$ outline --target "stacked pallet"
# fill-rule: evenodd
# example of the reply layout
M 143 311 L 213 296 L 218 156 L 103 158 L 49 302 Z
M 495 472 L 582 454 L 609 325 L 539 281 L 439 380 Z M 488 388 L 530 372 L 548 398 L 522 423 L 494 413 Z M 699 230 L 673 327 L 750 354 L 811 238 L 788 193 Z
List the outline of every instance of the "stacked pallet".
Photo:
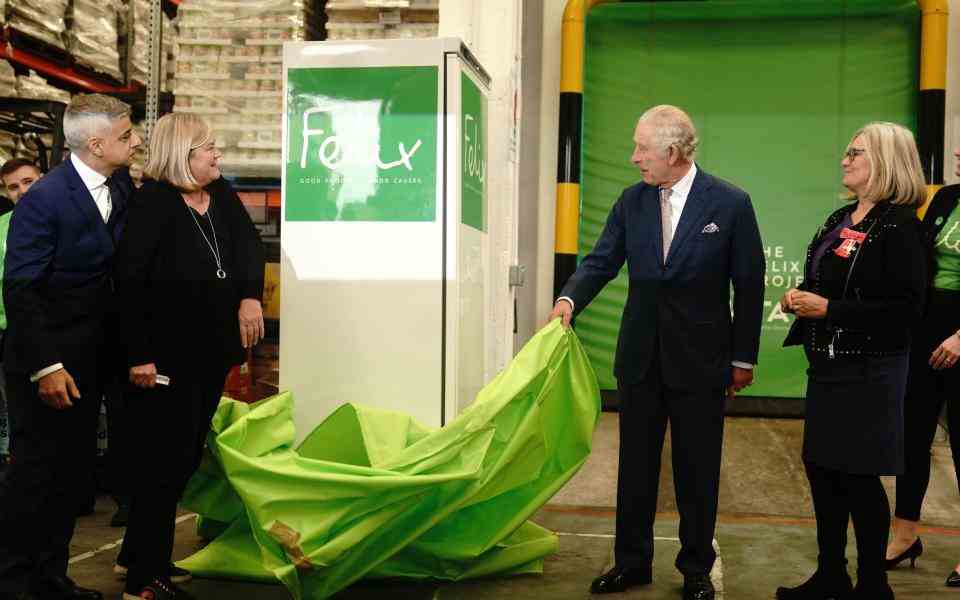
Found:
M 200 113 L 212 125 L 225 155 L 221 165 L 227 174 L 257 177 L 279 177 L 281 165 L 282 63 L 282 44 L 287 41 L 317 39 L 319 32 L 319 14 L 311 0 L 291 0 L 252 3 L 234 0 L 183 0 L 179 9 L 175 77 L 176 111 Z
M 64 36 L 66 29 L 66 14 L 69 0 L 6 0 L 6 11 L 7 25 L 17 32 L 24 34 L 48 46 L 55 51 L 59 50 L 65 54 L 66 47 Z
M 0 60 L 0 97 L 17 97 L 16 84 L 16 74 L 11 64 L 5 60 Z
M 45 78 L 41 77 L 31 70 L 28 75 L 17 75 L 15 88 L 17 97 L 41 100 L 53 100 L 62 102 L 68 104 L 71 99 L 71 94 L 67 91 L 49 84 Z
M 386 39 L 435 37 L 438 33 L 439 13 L 438 0 L 328 0 L 326 7 L 327 22 L 326 27 L 328 40 Z
M 125 21 L 125 43 L 121 43 L 121 47 L 125 47 L 128 82 L 135 83 L 146 86 L 149 75 L 149 45 L 151 29 L 150 19 L 151 7 L 150 0 L 129 0 L 123 14 Z M 162 34 L 161 71 L 164 74 L 161 91 L 170 91 L 173 86 L 175 41 L 177 33 L 175 22 L 163 14 Z
M 66 36 L 67 48 L 72 54 L 77 65 L 101 75 L 107 75 L 117 84 L 123 83 L 124 77 L 121 68 L 118 41 L 118 14 L 121 8 L 120 0 L 72 0 L 70 9 Z

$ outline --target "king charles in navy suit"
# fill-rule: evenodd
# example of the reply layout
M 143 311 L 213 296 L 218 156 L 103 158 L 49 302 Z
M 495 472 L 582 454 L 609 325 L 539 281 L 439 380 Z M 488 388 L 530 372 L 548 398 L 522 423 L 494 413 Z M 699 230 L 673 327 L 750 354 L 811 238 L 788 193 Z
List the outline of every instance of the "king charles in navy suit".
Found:
M 551 315 L 569 323 L 627 263 L 629 290 L 622 318 L 615 364 L 620 408 L 620 449 L 615 554 L 615 567 L 592 582 L 593 593 L 616 592 L 652 581 L 653 533 L 663 441 L 668 420 L 671 427 L 675 489 L 680 518 L 681 549 L 674 563 L 684 576 L 684 599 L 697 600 L 715 598 L 709 575 L 716 557 L 712 543 L 716 519 L 725 398 L 750 384 L 757 359 L 763 307 L 765 259 L 755 214 L 748 193 L 699 169 L 693 158 L 699 139 L 690 117 L 677 107 L 663 105 L 649 109 L 637 122 L 632 162 L 640 169 L 644 181 L 625 190 L 613 207 L 595 247 L 565 285 Z M 734 291 L 731 315 L 730 288 Z
M 131 127 L 129 106 L 114 98 L 95 94 L 75 96 L 64 113 L 63 132 L 72 155 L 30 188 L 15 207 L 8 234 L 3 286 L 8 322 L 4 353 L 15 460 L 0 488 L 0 598 L 56 598 L 62 600 L 97 600 L 102 594 L 78 587 L 66 576 L 69 546 L 85 481 L 91 477 L 100 402 L 108 376 L 121 365 L 111 363 L 109 324 L 113 301 L 112 264 L 115 246 L 125 222 L 127 203 L 134 187 L 126 168 L 141 140 Z

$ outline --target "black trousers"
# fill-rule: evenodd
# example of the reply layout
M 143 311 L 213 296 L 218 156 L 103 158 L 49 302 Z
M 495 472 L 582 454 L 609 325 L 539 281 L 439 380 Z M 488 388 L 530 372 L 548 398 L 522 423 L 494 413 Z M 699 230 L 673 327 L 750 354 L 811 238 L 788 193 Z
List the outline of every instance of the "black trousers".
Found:
M 95 369 L 68 368 L 82 394 L 72 408 L 59 411 L 47 407 L 38 397 L 38 384 L 30 382 L 27 375 L 10 373 L 7 377 L 7 394 L 12 427 L 11 446 L 16 450 L 16 457 L 0 487 L 0 567 L 0 591 L 24 590 L 34 580 L 66 574 L 70 541 L 74 532 L 76 509 L 87 493 L 93 469 L 98 412 L 102 390 L 101 380 Z
M 940 343 L 951 334 L 947 331 L 940 334 L 932 334 L 914 343 L 914 350 L 910 356 L 910 374 L 907 379 L 907 390 L 903 411 L 904 443 L 904 472 L 897 477 L 897 498 L 896 517 L 918 522 L 930 479 L 930 448 L 937 431 L 937 421 L 945 402 L 947 406 L 947 425 L 950 436 L 950 449 L 953 454 L 953 466 L 960 482 L 960 392 L 960 365 L 934 372 L 928 362 L 932 353 Z
M 130 400 L 128 396 L 128 384 L 116 380 L 107 386 L 104 398 L 107 412 L 107 428 L 108 442 L 107 451 L 106 488 L 118 504 L 128 504 L 131 486 L 128 480 L 130 471 L 129 459 L 138 437 L 136 428 L 130 425 Z
M 227 368 L 215 368 L 191 377 L 173 377 L 170 386 L 158 386 L 152 389 L 129 388 L 129 426 L 140 433 L 130 455 L 129 474 L 131 507 L 128 526 L 117 562 L 129 568 L 127 590 L 133 592 L 156 577 L 165 575 L 172 555 L 177 504 L 187 483 L 200 464 L 206 437 L 221 396 L 227 372 Z
M 724 418 L 725 394 L 723 389 L 693 390 L 672 389 L 664 385 L 659 365 L 652 365 L 646 378 L 638 384 L 619 384 L 620 436 L 615 553 L 616 565 L 628 567 L 646 567 L 652 563 L 654 552 L 654 524 L 663 445 L 667 422 L 671 428 L 673 474 L 680 519 L 679 534 L 681 546 L 674 565 L 685 575 L 708 575 L 716 558 L 713 542 L 717 510 Z
M 884 563 L 890 521 L 888 500 L 879 475 L 852 474 L 823 468 L 806 461 L 806 470 L 811 489 L 817 525 L 818 557 L 818 569 L 828 574 L 846 570 L 847 526 L 852 517 L 855 532 L 858 556 L 858 587 L 871 586 L 886 583 Z

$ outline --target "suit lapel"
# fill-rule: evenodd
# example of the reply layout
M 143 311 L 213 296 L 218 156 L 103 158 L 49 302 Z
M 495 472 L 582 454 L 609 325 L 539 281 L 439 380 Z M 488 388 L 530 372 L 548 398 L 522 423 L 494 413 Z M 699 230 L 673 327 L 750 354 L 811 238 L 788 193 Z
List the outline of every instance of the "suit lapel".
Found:
M 694 181 L 683 208 L 679 222 L 671 243 L 667 258 L 667 262 L 674 258 L 691 236 L 696 224 L 700 222 L 700 217 L 706 207 L 706 192 L 712 184 L 709 175 L 698 169 Z
M 640 221 L 652 224 L 649 234 L 654 240 L 655 260 L 655 264 L 662 266 L 663 262 L 662 220 L 659 193 L 659 188 L 655 186 L 648 186 L 645 192 L 646 196 L 642 198 L 642 207 L 645 213 L 644 218 Z
M 114 246 L 114 241 L 100 213 L 92 196 L 70 160 L 64 161 L 71 200 L 75 206 L 91 223 L 105 248 L 112 250 Z

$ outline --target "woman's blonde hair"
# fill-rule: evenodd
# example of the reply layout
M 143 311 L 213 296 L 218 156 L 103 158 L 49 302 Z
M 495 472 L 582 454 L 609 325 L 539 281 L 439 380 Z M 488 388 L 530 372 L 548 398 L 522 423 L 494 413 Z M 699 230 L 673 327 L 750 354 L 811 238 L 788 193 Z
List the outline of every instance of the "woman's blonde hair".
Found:
M 182 190 L 194 191 L 200 188 L 189 167 L 190 152 L 210 142 L 212 138 L 211 128 L 203 119 L 193 113 L 172 113 L 161 117 L 156 123 L 152 131 L 149 146 L 149 159 L 144 169 L 145 175 L 156 180 L 169 183 Z
M 920 206 L 926 200 L 925 182 L 914 136 L 910 130 L 898 124 L 889 122 L 872 122 L 863 127 L 853 135 L 847 149 L 851 147 L 856 137 L 861 139 L 870 168 L 870 174 L 862 199 L 875 202 L 888 201 L 895 204 Z M 848 197 L 855 197 L 851 192 Z

